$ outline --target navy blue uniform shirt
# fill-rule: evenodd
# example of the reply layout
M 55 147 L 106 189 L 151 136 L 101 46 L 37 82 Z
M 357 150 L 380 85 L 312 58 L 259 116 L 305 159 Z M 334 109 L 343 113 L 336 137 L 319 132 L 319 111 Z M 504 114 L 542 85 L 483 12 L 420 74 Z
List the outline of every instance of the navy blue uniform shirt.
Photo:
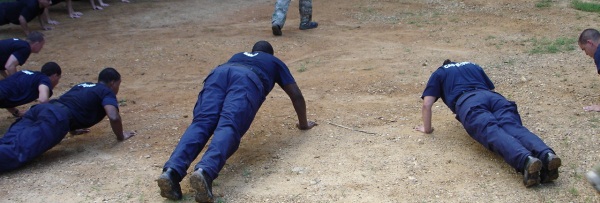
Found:
M 39 98 L 39 85 L 46 85 L 50 91 L 49 98 L 52 94 L 52 87 L 50 79 L 42 73 L 37 71 L 21 70 L 23 71 L 19 71 L 5 79 L 0 81 L 0 108 L 11 108 L 25 104 L 33 101 Z
M 13 55 L 17 58 L 19 65 L 23 65 L 31 54 L 31 47 L 27 41 L 15 38 L 10 39 L 0 40 L 0 70 L 5 70 L 6 63 L 11 55 Z
M 258 75 L 262 82 L 265 89 L 263 92 L 265 97 L 273 88 L 275 83 L 276 83 L 283 88 L 283 86 L 296 83 L 288 68 L 281 60 L 270 54 L 262 52 L 242 52 L 234 55 L 229 59 L 228 63 L 239 63 L 258 68 Z
M 19 19 L 20 14 L 25 5 L 24 3 L 20 2 L 2 2 L 4 3 L 0 3 L 0 25 L 3 25 L 11 23 L 16 24 L 20 24 L 18 19 Z
M 26 21 L 26 22 L 30 22 L 32 20 L 36 17 L 43 13 L 44 9 L 40 7 L 38 0 L 16 0 L 19 2 L 23 2 L 25 5 L 23 9 L 21 11 L 20 15 L 24 17 Z M 18 22 L 12 22 L 15 24 L 21 24 Z
M 66 106 L 70 111 L 72 117 L 70 125 L 70 130 L 73 130 L 91 127 L 101 121 L 106 115 L 104 106 L 111 105 L 118 108 L 118 102 L 116 96 L 110 88 L 103 84 L 99 83 L 91 83 L 87 82 L 76 85 L 58 99 L 56 101 Z
M 432 74 L 423 93 L 422 98 L 426 96 L 432 96 L 436 98 L 436 100 L 441 97 L 445 104 L 455 113 L 455 104 L 459 97 L 465 92 L 481 89 L 484 90 L 493 90 L 495 87 L 483 70 L 479 65 L 469 62 L 462 62 L 460 63 L 451 63 L 440 67 L 434 72 Z
M 600 47 L 599 45 L 594 55 L 594 61 L 597 67 L 597 71 L 599 75 L 600 73 Z

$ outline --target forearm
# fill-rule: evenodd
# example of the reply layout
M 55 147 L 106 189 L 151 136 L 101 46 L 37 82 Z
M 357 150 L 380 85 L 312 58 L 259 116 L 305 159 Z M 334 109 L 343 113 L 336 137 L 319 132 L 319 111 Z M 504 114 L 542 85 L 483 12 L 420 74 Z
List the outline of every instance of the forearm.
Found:
M 7 66 L 5 67 L 7 76 L 9 76 L 17 72 L 17 67 L 13 65 L 9 65 L 11 66 Z
M 113 132 L 116 136 L 117 138 L 117 140 L 121 141 L 125 140 L 124 134 L 123 133 L 123 129 L 122 122 L 120 118 L 116 119 L 110 119 L 110 124 Z
M 19 19 L 20 26 L 21 26 L 26 35 L 28 35 L 30 33 L 27 23 L 26 19 L 22 16 L 20 16 Z
M 297 97 L 299 98 L 295 98 L 292 102 L 298 118 L 300 128 L 307 128 L 308 126 L 308 122 L 306 112 L 306 105 L 305 101 L 303 97 Z
M 430 133 L 433 131 L 432 126 L 432 113 L 431 106 L 423 105 L 422 110 L 422 116 L 424 131 L 426 133 Z
M 38 20 L 40 24 L 40 27 L 42 27 L 42 30 L 45 26 L 45 22 L 44 21 L 48 22 L 47 21 L 47 19 L 45 14 L 43 13 L 38 16 Z
M 18 113 L 20 113 L 18 109 L 13 107 L 14 108 L 7 108 L 7 112 L 8 110 L 13 116 L 17 117 L 21 114 Z

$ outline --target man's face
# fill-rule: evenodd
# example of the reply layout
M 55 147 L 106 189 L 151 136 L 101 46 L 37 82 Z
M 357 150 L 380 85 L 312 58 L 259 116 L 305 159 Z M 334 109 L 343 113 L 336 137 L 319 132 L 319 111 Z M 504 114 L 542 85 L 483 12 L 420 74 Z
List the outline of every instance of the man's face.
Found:
M 54 74 L 49 77 L 51 82 L 52 88 L 55 88 L 59 82 L 61 77 L 61 75 L 55 74 Z
M 589 57 L 594 58 L 594 55 L 596 51 L 598 45 L 593 43 L 591 40 L 589 40 L 584 43 L 579 43 L 580 48 L 584 51 L 586 55 L 591 56 Z
M 35 53 L 39 53 L 43 47 L 45 43 L 45 41 L 40 41 L 42 42 L 34 42 L 31 46 L 32 51 L 30 52 Z
M 109 84 L 110 89 L 114 92 L 115 95 L 117 95 L 119 91 L 120 87 L 121 80 L 117 80 L 119 81 L 114 81 L 110 83 L 112 84 Z

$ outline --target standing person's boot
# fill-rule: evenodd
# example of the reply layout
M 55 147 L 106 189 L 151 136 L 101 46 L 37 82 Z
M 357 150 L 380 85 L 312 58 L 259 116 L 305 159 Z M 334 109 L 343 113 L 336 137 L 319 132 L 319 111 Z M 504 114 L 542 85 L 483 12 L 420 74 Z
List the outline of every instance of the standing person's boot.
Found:
M 214 197 L 212 191 L 212 184 L 213 180 L 204 172 L 202 168 L 198 168 L 194 173 L 193 172 L 190 178 L 191 187 L 196 191 L 195 200 L 198 202 L 212 202 L 214 201 Z
M 542 168 L 542 161 L 534 157 L 530 156 L 528 156 L 525 163 L 525 167 L 523 170 L 523 184 L 527 187 L 533 186 L 539 184 L 540 182 L 540 171 Z
M 318 27 L 318 23 L 316 22 L 309 22 L 307 23 L 301 23 L 299 27 L 300 30 L 304 30 L 311 29 Z
M 158 185 L 161 191 L 161 196 L 172 200 L 178 200 L 182 199 L 182 193 L 181 188 L 179 182 L 181 181 L 181 177 L 176 171 L 171 168 L 165 168 L 162 173 L 157 180 Z
M 318 23 L 312 21 L 312 0 L 300 0 L 299 3 L 300 20 L 300 24 L 299 29 L 302 30 L 312 29 L 318 27 Z
M 272 23 L 272 29 L 273 35 L 277 36 L 281 36 L 282 35 L 281 26 L 274 23 Z

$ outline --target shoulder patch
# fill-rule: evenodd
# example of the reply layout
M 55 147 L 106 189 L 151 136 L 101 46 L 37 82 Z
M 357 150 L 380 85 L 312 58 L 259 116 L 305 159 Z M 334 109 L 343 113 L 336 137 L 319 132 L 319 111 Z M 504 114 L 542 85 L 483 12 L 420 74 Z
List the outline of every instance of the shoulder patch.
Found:
M 83 87 L 85 88 L 94 87 L 97 85 L 93 83 L 83 83 L 81 84 L 77 85 Z
M 254 57 L 258 55 L 258 53 L 256 53 L 244 52 L 244 56 L 245 55 L 249 57 Z

